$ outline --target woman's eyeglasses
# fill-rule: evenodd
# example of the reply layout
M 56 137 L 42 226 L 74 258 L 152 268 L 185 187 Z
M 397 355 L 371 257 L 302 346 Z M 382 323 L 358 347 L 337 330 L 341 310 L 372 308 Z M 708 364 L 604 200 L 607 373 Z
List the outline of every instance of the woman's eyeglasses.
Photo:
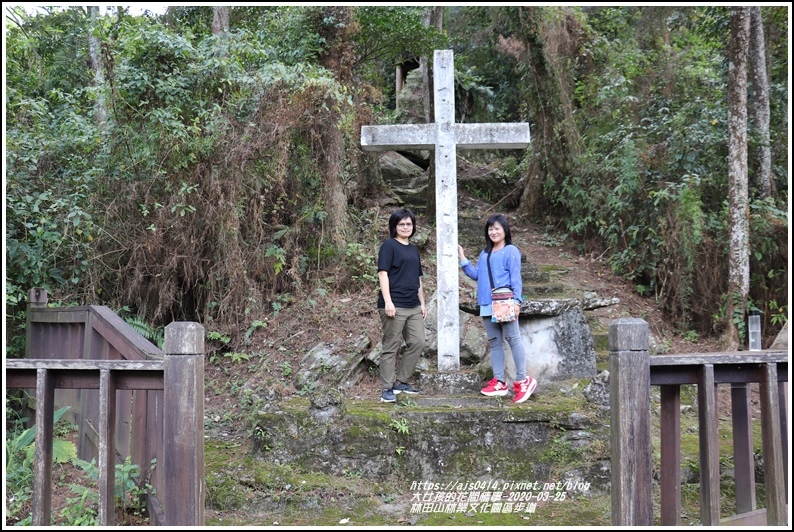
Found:
M 414 225 L 411 223 L 400 223 L 396 225 L 399 227 L 411 227 Z

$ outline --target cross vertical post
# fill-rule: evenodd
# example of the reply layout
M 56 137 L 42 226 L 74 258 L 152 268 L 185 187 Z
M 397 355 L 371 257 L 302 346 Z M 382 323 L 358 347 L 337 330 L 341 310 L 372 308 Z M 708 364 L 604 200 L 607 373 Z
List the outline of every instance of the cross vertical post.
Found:
M 435 166 L 436 188 L 435 192 L 437 227 L 437 280 L 438 352 L 437 359 L 438 371 L 457 371 L 459 367 L 459 283 L 457 262 L 458 224 L 455 133 L 453 129 L 455 113 L 454 90 L 454 66 L 452 62 L 452 53 L 441 53 L 437 51 L 434 55 L 434 85 L 435 89 L 434 114 L 436 129 Z
M 459 295 L 459 270 L 457 261 L 458 225 L 456 162 L 456 151 L 458 147 L 462 149 L 524 149 L 530 144 L 529 127 L 527 123 L 455 124 L 454 77 L 453 54 L 451 50 L 435 50 L 434 55 L 433 73 L 434 79 L 434 123 L 378 126 L 362 126 L 361 147 L 366 151 L 411 149 L 434 150 L 436 177 L 437 293 L 438 372 L 452 372 L 460 370 Z

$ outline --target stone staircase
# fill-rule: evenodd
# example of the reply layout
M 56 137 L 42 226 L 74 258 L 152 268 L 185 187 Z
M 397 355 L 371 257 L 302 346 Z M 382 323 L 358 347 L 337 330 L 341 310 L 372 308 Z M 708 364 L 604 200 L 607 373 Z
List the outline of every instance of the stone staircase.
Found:
M 303 469 L 341 476 L 350 470 L 375 481 L 391 480 L 407 492 L 416 481 L 440 483 L 494 482 L 499 485 L 537 482 L 544 483 L 570 482 L 570 486 L 588 486 L 586 495 L 607 494 L 610 477 L 608 459 L 603 442 L 608 440 L 608 413 L 580 400 L 581 390 L 572 382 L 557 390 L 537 395 L 521 405 L 514 405 L 510 397 L 489 398 L 463 390 L 436 396 L 424 387 L 421 395 L 407 397 L 400 393 L 397 403 L 381 403 L 372 398 L 346 397 L 341 394 L 321 394 L 282 401 L 277 409 L 260 413 L 255 445 L 262 458 L 280 464 L 299 464 Z

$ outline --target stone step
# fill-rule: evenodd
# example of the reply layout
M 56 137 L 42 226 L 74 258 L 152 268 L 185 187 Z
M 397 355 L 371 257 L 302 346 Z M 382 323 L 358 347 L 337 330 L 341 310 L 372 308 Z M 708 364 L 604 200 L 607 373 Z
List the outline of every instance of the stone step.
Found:
M 481 395 L 478 390 L 476 395 L 462 395 L 454 396 L 450 395 L 438 396 L 427 396 L 423 389 L 422 394 L 411 396 L 398 395 L 398 404 L 416 405 L 420 407 L 435 408 L 491 408 L 512 405 L 512 399 L 509 394 L 503 397 L 488 397 Z
M 570 396 L 560 401 L 554 389 L 536 394 L 520 406 L 513 404 L 510 397 L 491 398 L 462 395 L 433 397 L 424 393 L 405 398 L 401 393 L 396 403 L 381 403 L 377 399 L 341 397 L 335 401 L 296 398 L 282 402 L 277 411 L 263 411 L 259 414 L 257 435 L 258 459 L 285 464 L 299 464 L 302 468 L 343 476 L 346 471 L 356 471 L 368 478 L 404 483 L 404 490 L 410 490 L 414 481 L 472 482 L 486 480 L 502 483 L 553 482 L 574 478 L 589 483 L 589 491 L 607 491 L 610 478 L 606 453 L 584 468 L 576 457 L 586 449 L 607 449 L 608 435 L 605 420 L 592 412 L 572 412 Z
M 547 297 L 557 295 L 561 295 L 565 294 L 567 290 L 566 286 L 560 283 L 554 283 L 540 284 L 532 283 L 532 284 L 523 284 L 523 293 L 529 298 L 543 296 Z

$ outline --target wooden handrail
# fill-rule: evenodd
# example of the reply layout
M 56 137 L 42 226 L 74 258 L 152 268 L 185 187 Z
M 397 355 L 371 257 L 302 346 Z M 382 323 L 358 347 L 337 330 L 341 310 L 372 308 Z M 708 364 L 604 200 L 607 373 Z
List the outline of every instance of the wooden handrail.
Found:
M 100 403 L 98 472 L 99 498 L 98 525 L 103 526 L 113 525 L 115 516 L 115 464 L 113 448 L 115 417 L 115 393 L 117 389 L 136 389 L 140 386 L 145 389 L 163 389 L 164 366 L 162 361 L 100 361 L 21 359 L 6 360 L 6 387 L 35 388 L 38 401 L 36 412 L 37 443 L 35 447 L 33 525 L 38 526 L 49 526 L 51 522 L 52 456 L 54 401 L 54 391 L 59 388 L 76 389 L 100 389 Z
M 787 453 L 787 417 L 785 396 L 788 377 L 788 353 L 784 351 L 766 351 L 650 356 L 647 324 L 643 319 L 617 319 L 609 327 L 610 373 L 612 492 L 612 522 L 619 526 L 653 525 L 651 424 L 649 407 L 651 386 L 659 386 L 661 393 L 661 457 L 660 474 L 661 496 L 661 525 L 679 525 L 680 505 L 680 385 L 695 384 L 698 390 L 698 417 L 700 446 L 701 520 L 704 525 L 737 524 L 786 525 Z M 731 383 L 732 416 L 736 482 L 737 516 L 720 519 L 719 466 L 716 395 L 717 385 Z M 751 424 L 748 387 L 749 383 L 759 383 L 767 508 L 763 511 L 756 509 Z
M 141 390 L 145 389 L 158 390 L 164 389 L 163 378 L 164 362 L 160 360 L 143 361 L 131 360 L 105 360 L 91 361 L 64 359 L 6 359 L 6 388 L 35 388 L 38 370 L 45 369 L 55 373 L 54 388 L 59 389 L 100 389 L 100 370 L 119 372 L 116 385 L 116 389 Z
M 35 388 L 37 404 L 36 411 L 37 442 L 50 442 L 35 448 L 33 525 L 50 525 L 53 419 L 57 390 L 98 390 L 98 404 L 89 407 L 83 404 L 76 409 L 81 419 L 80 443 L 90 442 L 95 449 L 99 472 L 100 500 L 98 522 L 103 526 L 115 524 L 115 466 L 120 456 L 117 450 L 116 427 L 122 421 L 130 428 L 130 449 L 139 457 L 155 454 L 160 478 L 158 494 L 150 496 L 152 524 L 203 526 L 205 497 L 203 415 L 204 329 L 199 323 L 175 322 L 165 327 L 165 352 L 155 347 L 105 306 L 46 308 L 47 295 L 44 289 L 31 289 L 28 309 L 27 350 L 29 358 L 5 360 L 5 388 Z M 94 425 L 86 422 L 86 411 L 98 409 L 95 438 L 85 439 L 83 427 Z M 133 400 L 117 401 L 118 392 Z M 147 394 L 157 395 L 150 401 Z
M 95 331 L 126 359 L 136 360 L 161 359 L 165 355 L 162 351 L 132 328 L 129 324 L 107 307 L 95 305 L 55 308 L 46 308 L 46 292 L 39 292 L 39 305 L 29 305 L 27 313 L 28 332 L 30 336 L 30 325 L 36 323 L 65 324 L 88 324 L 87 333 Z M 29 337 L 27 345 L 29 349 L 37 344 Z M 84 350 L 90 350 L 90 340 L 84 344 Z M 84 359 L 88 353 L 83 352 Z

